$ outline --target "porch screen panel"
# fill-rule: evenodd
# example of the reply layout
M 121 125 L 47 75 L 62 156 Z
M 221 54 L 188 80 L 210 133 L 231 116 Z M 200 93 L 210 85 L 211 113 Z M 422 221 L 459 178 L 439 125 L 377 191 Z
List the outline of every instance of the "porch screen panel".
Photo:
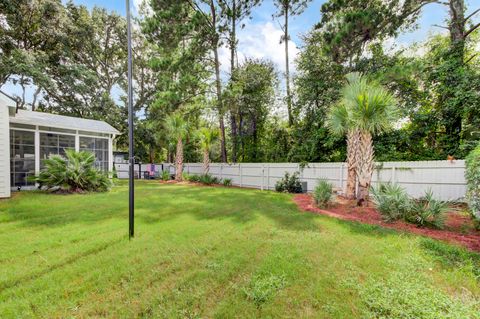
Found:
M 75 150 L 75 136 L 50 133 L 40 133 L 40 167 L 43 168 L 44 166 L 44 160 L 49 158 L 52 155 L 65 155 L 66 150 L 70 149 Z
M 29 176 L 33 176 L 35 171 L 35 148 L 34 143 L 35 137 L 34 132 L 17 130 L 10 130 L 10 162 L 11 170 L 10 174 L 11 178 L 11 186 L 14 187 L 30 186 L 36 184 L 28 179 Z
M 95 165 L 97 168 L 105 172 L 108 172 L 108 163 L 109 159 L 108 152 L 108 139 L 93 137 L 86 137 L 80 136 L 80 151 L 88 151 L 94 153 L 96 158 Z

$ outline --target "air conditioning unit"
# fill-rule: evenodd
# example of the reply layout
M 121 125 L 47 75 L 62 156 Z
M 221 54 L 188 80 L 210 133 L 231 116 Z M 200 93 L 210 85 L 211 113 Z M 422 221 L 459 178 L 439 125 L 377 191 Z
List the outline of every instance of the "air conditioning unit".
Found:
M 307 193 L 307 182 L 301 181 L 302 193 Z

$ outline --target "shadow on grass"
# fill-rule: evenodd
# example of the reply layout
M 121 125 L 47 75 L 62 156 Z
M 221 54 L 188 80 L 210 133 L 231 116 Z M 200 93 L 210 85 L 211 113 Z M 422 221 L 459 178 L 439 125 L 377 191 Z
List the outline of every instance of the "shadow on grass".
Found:
M 456 268 L 470 266 L 475 277 L 480 281 L 480 254 L 469 251 L 465 248 L 449 245 L 439 241 L 428 238 L 421 238 L 420 246 L 426 253 L 432 256 L 446 268 Z
M 378 237 L 385 237 L 393 235 L 398 235 L 399 233 L 398 231 L 377 225 L 366 224 L 356 221 L 351 221 L 336 219 L 337 223 L 349 229 L 351 233 L 371 236 Z
M 117 196 L 112 195 L 110 199 L 101 197 L 110 194 L 89 194 L 59 195 L 36 192 L 29 193 L 25 192 L 6 203 L 0 206 L 0 224 L 5 223 L 15 222 L 28 227 L 36 226 L 43 227 L 54 227 L 78 222 L 90 224 L 104 220 L 120 216 L 128 212 L 127 206 L 128 202 L 123 200 Z
M 162 185 L 157 182 L 138 182 L 136 186 L 136 219 L 145 223 L 164 222 L 188 213 L 199 220 L 227 220 L 239 224 L 247 224 L 254 221 L 261 215 L 274 221 L 279 227 L 290 230 L 303 231 L 320 230 L 313 215 L 299 214 L 295 204 L 291 202 L 289 195 L 248 189 L 212 187 L 195 187 L 183 185 Z M 128 190 L 126 186 L 120 186 L 107 193 L 64 195 L 56 195 L 37 192 L 20 194 L 10 201 L 0 203 L 0 224 L 14 222 L 26 227 L 55 227 L 78 223 L 83 224 L 93 224 L 110 219 L 127 219 L 128 213 Z
M 189 214 L 200 220 L 227 220 L 239 224 L 246 224 L 256 220 L 260 215 L 272 220 L 281 228 L 300 231 L 306 230 L 310 231 L 319 229 L 314 216 L 299 214 L 295 205 L 289 199 L 289 195 L 245 189 L 209 187 L 176 187 L 164 202 L 163 208 L 153 209 L 143 202 L 140 209 L 145 210 L 145 214 L 139 215 L 142 220 L 149 223 L 165 221 L 183 214 Z
M 93 255 L 97 254 L 123 241 L 127 237 L 122 237 L 106 243 L 104 243 L 98 246 L 83 252 L 74 255 L 59 263 L 50 265 L 46 268 L 40 271 L 35 272 L 27 275 L 21 276 L 15 279 L 5 281 L 0 283 L 0 293 L 10 288 L 35 280 L 56 270 L 67 266 L 74 263 L 83 258 Z

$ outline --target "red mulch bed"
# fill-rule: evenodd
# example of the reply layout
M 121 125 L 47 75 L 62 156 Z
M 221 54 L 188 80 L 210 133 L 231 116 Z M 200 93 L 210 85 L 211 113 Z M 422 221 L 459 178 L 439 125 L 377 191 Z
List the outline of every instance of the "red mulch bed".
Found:
M 383 227 L 412 233 L 425 236 L 463 246 L 473 251 L 480 252 L 480 231 L 475 230 L 469 216 L 462 215 L 457 212 L 449 212 L 446 222 L 446 226 L 444 230 L 425 228 L 420 228 L 415 225 L 400 221 L 389 223 L 385 222 L 380 214 L 372 207 L 358 207 L 355 202 L 349 201 L 339 198 L 335 204 L 327 210 L 321 209 L 314 205 L 312 197 L 307 194 L 298 194 L 294 196 L 294 201 L 301 210 L 329 216 L 343 220 L 354 221 L 372 225 L 378 225 Z

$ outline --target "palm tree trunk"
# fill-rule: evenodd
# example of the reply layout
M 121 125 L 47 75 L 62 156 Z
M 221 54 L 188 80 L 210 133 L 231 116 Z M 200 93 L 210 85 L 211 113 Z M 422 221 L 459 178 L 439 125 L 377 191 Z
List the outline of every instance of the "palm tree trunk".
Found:
M 204 149 L 203 154 L 203 170 L 205 175 L 209 174 L 209 166 L 210 162 L 209 155 L 209 151 L 206 149 Z
M 369 190 L 371 183 L 374 165 L 374 153 L 372 137 L 371 133 L 367 131 L 361 131 L 360 135 L 359 152 L 359 165 L 357 174 L 358 174 L 359 187 L 357 197 L 357 201 L 359 205 L 365 204 L 368 198 Z
M 356 191 L 358 160 L 359 161 L 358 151 L 360 136 L 360 132 L 357 130 L 350 130 L 347 135 L 347 177 L 346 198 L 350 200 L 355 199 Z
M 179 138 L 177 142 L 176 159 L 176 169 L 175 180 L 178 181 L 182 181 L 183 167 L 183 143 L 181 138 Z

